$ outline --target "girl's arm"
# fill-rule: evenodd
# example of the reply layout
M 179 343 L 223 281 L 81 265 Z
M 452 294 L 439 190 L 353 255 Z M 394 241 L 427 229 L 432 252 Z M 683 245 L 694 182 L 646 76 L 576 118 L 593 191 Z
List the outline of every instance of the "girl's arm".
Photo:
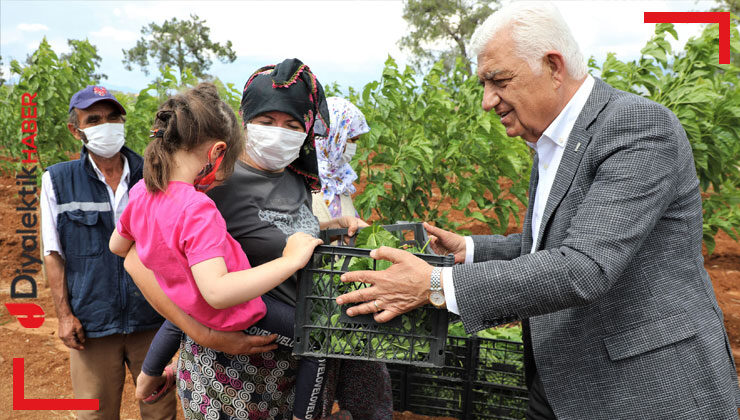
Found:
M 273 350 L 278 346 L 272 343 L 277 335 L 263 336 L 255 336 L 247 335 L 240 331 L 227 332 L 213 330 L 204 326 L 185 313 L 170 300 L 160 287 L 155 278 L 153 273 L 142 264 L 134 246 L 125 257 L 124 266 L 144 296 L 156 311 L 176 325 L 196 342 L 201 345 L 229 354 L 255 354 Z
M 217 309 L 224 309 L 245 302 L 261 295 L 274 288 L 307 264 L 312 255 L 314 248 L 323 243 L 320 239 L 315 238 L 305 233 L 298 232 L 289 237 L 282 257 L 256 267 L 245 270 L 228 273 L 223 257 L 212 258 L 193 265 L 191 269 L 195 280 L 201 294 L 208 304 Z
M 125 258 L 127 254 L 132 247 L 133 241 L 127 239 L 120 235 L 116 229 L 114 229 L 109 242 L 109 247 L 111 252 L 123 258 Z

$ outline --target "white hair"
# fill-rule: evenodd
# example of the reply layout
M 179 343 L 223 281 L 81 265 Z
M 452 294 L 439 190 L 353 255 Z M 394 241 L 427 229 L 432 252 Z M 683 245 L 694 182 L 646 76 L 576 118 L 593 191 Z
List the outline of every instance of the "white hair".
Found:
M 479 55 L 488 43 L 502 30 L 511 28 L 511 35 L 515 44 L 516 54 L 527 62 L 533 71 L 538 75 L 541 70 L 541 61 L 546 52 L 552 50 L 558 51 L 563 55 L 566 68 L 571 77 L 579 80 L 587 74 L 587 69 L 585 61 L 578 45 L 558 9 L 549 2 L 520 1 L 512 3 L 499 9 L 486 19 L 475 31 L 471 40 L 471 51 L 474 56 Z

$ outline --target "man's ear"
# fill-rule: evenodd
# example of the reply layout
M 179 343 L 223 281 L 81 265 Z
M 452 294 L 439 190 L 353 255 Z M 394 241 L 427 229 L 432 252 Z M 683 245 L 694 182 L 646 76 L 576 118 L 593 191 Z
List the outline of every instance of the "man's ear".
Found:
M 67 127 L 72 136 L 79 140 L 82 140 L 80 133 L 80 131 L 71 123 L 67 123 Z
M 560 52 L 555 50 L 552 50 L 545 53 L 543 60 L 546 67 L 549 70 L 551 78 L 558 88 L 564 81 L 567 73 L 567 71 L 564 58 Z

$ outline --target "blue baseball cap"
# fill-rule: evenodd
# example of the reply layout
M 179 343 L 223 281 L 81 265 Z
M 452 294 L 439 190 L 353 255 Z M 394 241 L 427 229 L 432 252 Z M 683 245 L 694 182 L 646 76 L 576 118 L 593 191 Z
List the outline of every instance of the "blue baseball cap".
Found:
M 120 103 L 116 99 L 105 87 L 89 85 L 87 87 L 74 94 L 70 101 L 69 110 L 70 111 L 74 108 L 85 109 L 100 101 L 104 100 L 113 102 L 120 112 L 124 115 L 127 113 Z

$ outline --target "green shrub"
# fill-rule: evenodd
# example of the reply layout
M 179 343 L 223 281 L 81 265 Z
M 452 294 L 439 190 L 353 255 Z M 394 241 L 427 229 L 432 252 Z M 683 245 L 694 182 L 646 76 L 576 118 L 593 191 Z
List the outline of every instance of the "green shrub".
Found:
M 464 210 L 465 217 L 485 222 L 494 233 L 504 233 L 511 215 L 517 216 L 518 206 L 507 192 L 526 205 L 526 193 L 531 158 L 527 147 L 521 140 L 508 138 L 496 115 L 484 112 L 481 107 L 482 89 L 475 76 L 467 75 L 463 61 L 459 60 L 451 73 L 445 74 L 442 61 L 437 63 L 423 78 L 408 67 L 400 73 L 393 58 L 388 58 L 380 81 L 366 84 L 361 96 L 353 98 L 367 118 L 371 131 L 363 137 L 356 160 L 361 166 L 358 172 L 367 177 L 367 187 L 355 200 L 356 209 L 366 218 L 375 210 L 384 224 L 402 220 L 429 220 L 444 228 L 456 228 L 460 225 L 449 220 L 450 209 L 442 209 L 439 197 L 451 198 L 452 209 Z M 504 179 L 513 180 L 508 192 L 499 182 Z

